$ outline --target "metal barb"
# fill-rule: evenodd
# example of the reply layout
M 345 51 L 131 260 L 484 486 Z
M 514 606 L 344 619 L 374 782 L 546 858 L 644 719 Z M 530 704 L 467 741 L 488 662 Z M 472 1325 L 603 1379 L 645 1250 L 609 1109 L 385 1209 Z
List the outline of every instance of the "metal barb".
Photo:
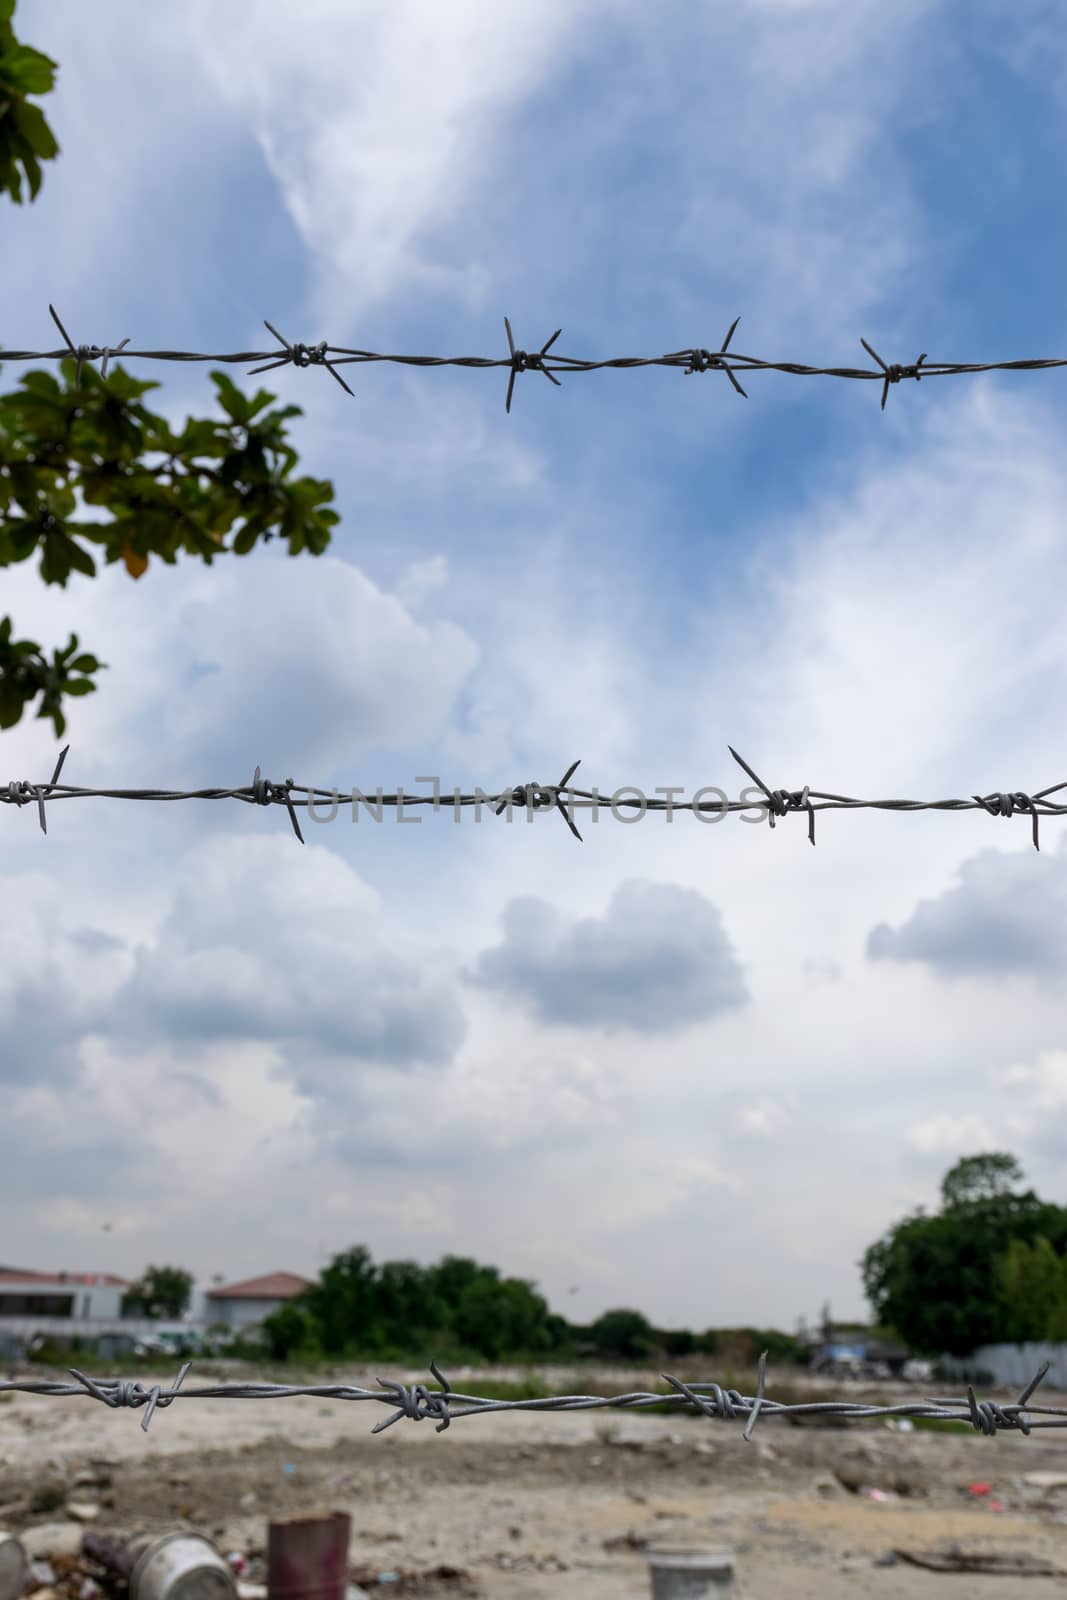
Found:
M 85 344 L 75 347 L 53 306 L 49 303 L 49 311 L 67 344 L 70 353 L 75 356 L 76 364 L 75 386 L 79 387 L 82 366 L 85 361 L 92 361 L 102 357 L 102 378 L 106 381 L 109 357 L 122 351 L 129 342 L 129 337 L 124 338 L 117 346 L 101 348 L 95 345 L 90 346 Z
M 758 1369 L 757 1393 L 754 1405 L 747 1424 L 742 1436 L 745 1441 L 749 1441 L 761 1408 L 763 1404 L 766 1366 L 768 1351 L 764 1350 L 759 1357 Z
M 505 315 L 504 319 L 510 354 L 510 369 L 506 397 L 506 413 L 510 414 L 510 410 L 515 378 L 517 373 L 525 371 L 539 370 L 556 386 L 563 386 L 550 370 L 543 365 L 544 359 L 552 345 L 560 335 L 562 330 L 558 329 L 542 347 L 539 352 L 531 353 L 516 348 L 509 319 Z
M 739 315 L 731 325 L 719 351 L 714 353 L 701 348 L 687 352 L 690 358 L 689 364 L 684 370 L 684 375 L 711 370 L 721 370 L 725 372 L 734 388 L 741 396 L 747 399 L 747 394 L 736 378 L 733 367 L 724 359 L 734 332 L 740 320 Z
M 985 798 L 974 794 L 973 799 L 990 815 L 1010 818 L 1016 809 L 1032 815 L 1032 840 L 1035 850 L 1039 851 L 1038 828 L 1038 813 L 1034 798 L 1022 792 L 1017 792 L 1010 794 L 998 793 Z
M 886 401 L 890 385 L 907 378 L 914 378 L 918 381 L 921 380 L 920 368 L 927 358 L 926 353 L 921 354 L 917 361 L 909 367 L 896 364 L 887 365 L 872 347 L 861 337 L 861 343 L 883 370 L 884 376 L 881 400 L 881 411 L 885 409 Z
M 326 357 L 328 346 L 325 339 L 312 347 L 299 343 L 292 344 L 265 318 L 263 323 L 285 348 L 286 353 L 284 357 L 250 369 L 249 376 L 291 364 L 297 366 L 321 365 L 325 367 L 346 392 L 351 396 L 353 392 Z

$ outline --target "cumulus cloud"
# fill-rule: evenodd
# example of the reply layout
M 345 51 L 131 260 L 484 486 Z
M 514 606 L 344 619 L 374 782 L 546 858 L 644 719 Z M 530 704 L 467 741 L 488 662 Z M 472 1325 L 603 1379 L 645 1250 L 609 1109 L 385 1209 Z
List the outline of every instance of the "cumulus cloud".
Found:
M 216 837 L 188 852 L 173 900 L 153 942 L 139 947 L 128 983 L 116 999 L 113 1034 L 135 1045 L 161 1036 L 205 1043 L 224 1039 L 282 1041 L 294 1062 L 315 1051 L 347 1061 L 385 1063 L 395 1071 L 419 1062 L 446 1063 L 461 1043 L 467 1024 L 446 978 L 428 972 L 418 953 L 400 956 L 383 937 L 381 898 L 332 852 L 311 846 L 295 851 L 292 839 Z
M 242 560 L 240 572 L 224 566 L 199 579 L 194 595 L 176 609 L 175 649 L 197 672 L 184 693 L 160 707 L 161 731 L 178 752 L 196 752 L 200 758 L 253 767 L 284 738 L 287 759 L 349 766 L 351 751 L 373 744 L 397 747 L 438 736 L 480 652 L 466 632 L 445 620 L 418 623 L 399 599 L 383 592 L 356 567 L 330 556 L 314 560 Z M 263 617 L 271 618 L 268 639 Z
M 467 980 L 516 1000 L 540 1021 L 614 1030 L 621 1027 L 648 1034 L 671 1034 L 744 1004 L 750 997 L 718 909 L 699 892 L 674 885 L 631 880 L 619 886 L 604 916 L 568 920 L 548 903 L 533 896 L 513 899 L 503 912 L 504 938 L 500 944 L 481 953 Z
M 78 1044 L 83 1035 L 106 1024 L 113 997 L 128 970 L 121 942 L 100 929 L 69 925 L 60 887 L 43 873 L 24 873 L 0 877 L 0 903 L 8 914 L 0 918 L 0 1082 L 9 1085 L 45 1080 L 70 1080 L 78 1074 Z
M 1067 1108 L 1067 1050 L 1056 1050 L 1042 1053 L 1034 1064 L 1017 1063 L 1003 1070 L 1000 1079 L 1002 1086 L 1011 1093 L 1012 1098 L 1028 1109 L 1038 1112 L 1059 1112 Z
M 867 942 L 868 959 L 923 963 L 944 979 L 988 978 L 1027 975 L 1046 981 L 1062 981 L 1067 959 L 1067 858 L 1062 841 L 1059 854 L 1054 860 L 1030 851 L 1007 853 L 987 849 L 959 867 L 959 883 L 934 899 L 920 901 L 911 916 L 896 930 L 883 922 L 872 929 Z

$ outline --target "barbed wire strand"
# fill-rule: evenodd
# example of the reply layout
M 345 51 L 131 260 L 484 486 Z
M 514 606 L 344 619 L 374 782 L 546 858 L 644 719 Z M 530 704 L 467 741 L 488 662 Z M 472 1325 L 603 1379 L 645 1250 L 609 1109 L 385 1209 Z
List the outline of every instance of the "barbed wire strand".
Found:
M 524 372 L 540 371 L 554 386 L 563 387 L 555 374 L 654 367 L 681 368 L 685 375 L 722 370 L 739 396 L 749 398 L 735 374 L 760 371 L 882 382 L 881 408 L 884 412 L 890 387 L 904 380 L 993 371 L 1036 371 L 1067 366 L 1067 358 L 1018 359 L 980 363 L 930 362 L 925 352 L 910 364 L 887 363 L 862 336 L 859 341 L 877 364 L 877 369 L 814 366 L 795 362 L 767 360 L 728 349 L 741 317 L 736 317 L 717 352 L 696 346 L 653 357 L 621 357 L 595 361 L 548 353 L 563 331 L 559 328 L 536 352 L 516 347 L 509 318 L 504 318 L 509 354 L 504 357 L 449 357 L 381 353 L 331 345 L 324 340 L 312 345 L 290 341 L 264 318 L 264 324 L 284 350 L 214 354 L 167 350 L 130 350 L 128 336 L 115 346 L 75 345 L 51 303 L 48 311 L 67 344 L 65 349 L 38 352 L 0 349 L 0 362 L 61 360 L 75 357 L 77 385 L 84 365 L 101 360 L 101 376 L 106 383 L 108 362 L 121 352 L 128 359 L 193 362 L 211 361 L 231 364 L 264 363 L 249 369 L 249 376 L 289 365 L 297 367 L 323 366 L 350 396 L 354 393 L 336 369 L 342 365 L 381 362 L 422 367 L 508 368 L 505 412 L 510 413 L 516 376 Z
M 748 1417 L 742 1438 L 749 1441 L 759 1416 L 833 1415 L 856 1420 L 874 1417 L 929 1418 L 960 1422 L 989 1437 L 1001 1430 L 1030 1434 L 1033 1428 L 1067 1427 L 1067 1409 L 1027 1404 L 1052 1365 L 1047 1359 L 1014 1402 L 977 1401 L 973 1387 L 968 1384 L 965 1399 L 932 1399 L 889 1406 L 835 1400 L 792 1403 L 773 1401 L 765 1393 L 767 1350 L 759 1358 L 756 1396 L 749 1397 L 715 1383 L 689 1383 L 662 1373 L 675 1393 L 634 1392 L 616 1396 L 564 1396 L 519 1400 L 495 1400 L 455 1391 L 433 1360 L 429 1367 L 441 1390 L 378 1378 L 378 1391 L 340 1384 L 286 1385 L 250 1382 L 182 1389 L 181 1385 L 193 1363 L 184 1362 L 170 1390 L 157 1383 L 147 1387 L 135 1380 L 95 1378 L 72 1368 L 68 1370 L 77 1381 L 2 1381 L 0 1391 L 56 1396 L 88 1396 L 112 1408 L 147 1408 L 141 1426 L 146 1432 L 156 1410 L 168 1407 L 176 1399 L 260 1399 L 305 1396 L 343 1400 L 374 1400 L 395 1407 L 393 1415 L 377 1423 L 370 1432 L 378 1434 L 400 1420 L 438 1419 L 435 1432 L 445 1431 L 456 1418 L 501 1411 L 573 1411 L 593 1409 L 633 1409 L 668 1404 L 696 1410 L 710 1418 L 733 1420 Z
M 809 843 L 815 844 L 815 812 L 830 809 L 901 811 L 963 811 L 981 809 L 990 815 L 1010 818 L 1017 813 L 1031 816 L 1033 847 L 1039 851 L 1039 817 L 1067 815 L 1067 804 L 1054 803 L 1047 797 L 1067 787 L 1067 781 L 1030 794 L 1020 791 L 932 801 L 897 799 L 865 800 L 805 787 L 793 790 L 769 788 L 732 746 L 727 746 L 733 758 L 753 780 L 766 799 L 729 801 L 723 790 L 707 787 L 697 792 L 722 794 L 722 800 L 679 802 L 671 798 L 645 797 L 640 791 L 626 799 L 632 785 L 608 795 L 569 787 L 580 761 L 575 761 L 556 786 L 527 782 L 498 793 L 444 794 L 434 779 L 434 794 L 383 793 L 380 788 L 369 794 L 355 787 L 350 791 L 354 818 L 362 802 L 381 821 L 382 807 L 432 806 L 434 810 L 488 806 L 498 815 L 523 807 L 531 820 L 534 814 L 556 809 L 579 842 L 582 838 L 570 810 L 639 810 L 643 812 L 691 812 L 703 817 L 756 809 L 765 811 L 772 829 L 777 820 L 796 810 L 807 812 Z M 250 786 L 188 790 L 89 788 L 58 783 L 70 745 L 61 751 L 50 781 L 44 784 L 15 780 L 0 788 L 0 803 L 19 806 L 36 801 L 41 831 L 47 834 L 46 803 L 67 799 L 100 798 L 157 802 L 230 799 L 263 806 L 285 804 L 297 840 L 304 843 L 295 808 L 308 808 L 314 821 L 325 822 L 336 816 L 342 800 L 342 792 L 298 785 L 290 777 L 279 783 L 263 778 L 257 765 Z M 318 816 L 315 807 L 330 804 L 331 817 Z

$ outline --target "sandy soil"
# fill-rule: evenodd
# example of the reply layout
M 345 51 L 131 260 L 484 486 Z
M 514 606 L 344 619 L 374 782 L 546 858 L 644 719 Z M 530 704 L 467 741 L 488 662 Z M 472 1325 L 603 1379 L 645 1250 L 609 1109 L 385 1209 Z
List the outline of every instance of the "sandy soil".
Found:
M 746 1445 L 739 1423 L 623 1412 L 505 1413 L 455 1420 L 447 1432 L 402 1420 L 375 1437 L 369 1429 L 389 1413 L 380 1404 L 294 1396 L 278 1399 L 177 1401 L 142 1432 L 140 1412 L 112 1411 L 91 1399 L 5 1394 L 0 1405 L 0 1506 L 36 1498 L 36 1509 L 0 1513 L 0 1530 L 19 1534 L 35 1554 L 78 1537 L 65 1504 L 89 1501 L 100 1507 L 93 1530 L 130 1536 L 188 1527 L 252 1558 L 244 1579 L 263 1582 L 267 1519 L 297 1511 L 349 1511 L 353 1579 L 380 1593 L 473 1596 L 494 1600 L 633 1600 L 651 1594 L 645 1547 L 727 1548 L 736 1558 L 735 1594 L 754 1600 L 830 1600 L 987 1594 L 994 1600 L 1039 1600 L 1067 1585 L 1067 1491 L 1024 1482 L 1035 1471 L 1067 1473 L 1067 1430 L 996 1436 L 889 1431 L 881 1419 L 830 1429 L 763 1419 Z M 1009 1552 L 1050 1561 L 1065 1577 L 945 1575 L 905 1564 L 876 1565 L 894 1549 L 936 1552 L 954 1541 L 968 1551 Z M 444 1566 L 469 1575 L 414 1578 L 378 1588 L 378 1572 L 429 1573 Z M 378 1373 L 347 1371 L 334 1379 L 373 1388 Z M 381 1376 L 419 1383 L 428 1375 L 381 1368 Z M 478 1393 L 476 1376 L 448 1374 L 455 1387 Z M 894 1491 L 900 1498 L 877 1502 L 862 1493 L 865 1486 Z M 651 1374 L 626 1375 L 633 1388 L 659 1388 Z M 987 1495 L 970 1492 L 976 1481 L 990 1485 Z M 902 1388 L 893 1401 L 919 1397 Z M 199 1381 L 195 1363 L 185 1387 Z

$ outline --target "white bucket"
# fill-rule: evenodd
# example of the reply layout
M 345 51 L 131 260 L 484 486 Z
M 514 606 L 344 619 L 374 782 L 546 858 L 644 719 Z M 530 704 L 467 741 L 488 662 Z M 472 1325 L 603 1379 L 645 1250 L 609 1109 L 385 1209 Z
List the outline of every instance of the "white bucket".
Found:
M 729 1552 L 685 1550 L 647 1550 L 646 1556 L 650 1570 L 653 1600 L 724 1600 L 733 1593 L 733 1557 Z

